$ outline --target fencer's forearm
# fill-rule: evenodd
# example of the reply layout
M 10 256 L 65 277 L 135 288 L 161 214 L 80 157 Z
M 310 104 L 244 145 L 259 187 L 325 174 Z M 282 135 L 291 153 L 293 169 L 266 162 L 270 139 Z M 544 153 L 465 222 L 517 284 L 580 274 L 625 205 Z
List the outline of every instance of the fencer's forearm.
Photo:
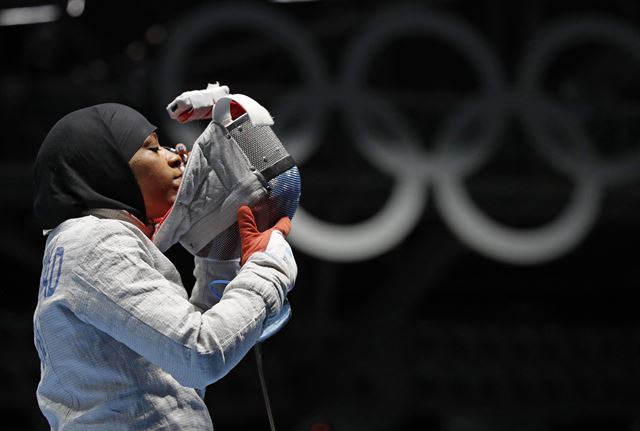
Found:
M 267 312 L 264 298 L 250 288 L 236 288 L 224 294 L 221 300 L 206 312 L 202 314 L 202 325 L 192 350 L 192 360 L 196 368 L 202 370 L 207 385 L 216 381 L 225 376 L 231 369 L 237 365 L 258 340 L 262 332 Z
M 275 291 L 263 292 L 270 310 L 275 310 L 270 315 L 277 314 L 281 308 L 290 285 L 291 270 L 279 259 L 264 253 L 255 253 L 243 268 L 242 277 L 230 286 L 231 290 L 235 286 L 242 285 L 242 281 L 252 284 L 251 277 L 256 277 L 270 283 L 275 287 Z M 240 271 L 239 260 L 217 260 L 195 256 L 193 273 L 196 280 L 189 300 L 195 307 L 204 312 L 209 309 L 219 301 L 223 290 L 213 292 L 208 285 L 214 280 L 231 282 L 237 277 Z
M 184 325 L 187 333 L 191 327 L 197 330 L 197 335 L 185 337 L 192 341 L 190 358 L 191 370 L 201 370 L 203 375 L 188 383 L 198 384 L 203 377 L 207 385 L 222 378 L 240 361 L 257 341 L 262 333 L 266 317 L 279 313 L 282 307 L 286 290 L 283 290 L 284 282 L 280 278 L 285 276 L 278 269 L 266 266 L 261 266 L 254 261 L 246 264 L 225 290 L 221 300 L 201 315 L 201 322 Z M 185 385 L 190 379 L 189 373 L 185 373 L 181 380 L 175 375 L 180 375 L 180 369 L 171 373 Z M 260 261 L 258 255 L 255 261 Z
M 278 314 L 282 308 L 288 291 L 288 286 L 291 282 L 287 269 L 278 261 L 264 252 L 258 252 L 253 254 L 243 267 L 232 283 L 227 288 L 225 295 L 228 290 L 233 290 L 236 286 L 249 285 L 264 298 L 267 308 L 267 317 Z
M 224 295 L 221 301 L 205 313 L 198 312 L 185 298 L 162 294 L 150 296 L 141 301 L 137 283 L 129 283 L 125 294 L 114 295 L 109 287 L 93 282 L 89 276 L 78 269 L 72 272 L 77 286 L 83 288 L 69 290 L 74 297 L 72 312 L 80 318 L 113 337 L 169 373 L 184 386 L 202 388 L 222 378 L 238 363 L 259 338 L 268 310 L 264 297 L 253 289 L 266 289 L 265 285 L 259 288 L 255 283 L 240 283 Z

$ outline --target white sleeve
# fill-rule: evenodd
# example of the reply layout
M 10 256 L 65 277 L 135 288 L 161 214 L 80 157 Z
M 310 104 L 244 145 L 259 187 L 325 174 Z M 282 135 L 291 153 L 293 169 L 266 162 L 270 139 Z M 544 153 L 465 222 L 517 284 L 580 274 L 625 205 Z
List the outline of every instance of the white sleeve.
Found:
M 201 311 L 205 311 L 209 309 L 218 302 L 221 298 L 227 285 L 237 276 L 240 270 L 240 259 L 226 260 L 221 260 L 206 258 L 195 256 L 194 259 L 195 264 L 193 273 L 196 280 L 190 297 L 189 301 Z M 278 314 L 273 314 L 265 321 L 262 332 L 259 338 L 258 342 L 262 342 L 279 332 L 290 319 L 292 314 L 289 302 L 285 300 L 281 310 Z
M 70 270 L 65 299 L 70 310 L 85 322 L 108 334 L 169 373 L 185 386 L 201 388 L 223 377 L 240 361 L 259 338 L 266 317 L 280 312 L 284 298 L 283 287 L 275 285 L 282 276 L 278 275 L 278 265 L 268 266 L 246 265 L 227 287 L 220 301 L 203 314 L 188 301 L 183 287 L 166 279 L 156 268 L 141 239 L 132 234 L 123 233 L 99 238 L 82 259 L 78 259 Z

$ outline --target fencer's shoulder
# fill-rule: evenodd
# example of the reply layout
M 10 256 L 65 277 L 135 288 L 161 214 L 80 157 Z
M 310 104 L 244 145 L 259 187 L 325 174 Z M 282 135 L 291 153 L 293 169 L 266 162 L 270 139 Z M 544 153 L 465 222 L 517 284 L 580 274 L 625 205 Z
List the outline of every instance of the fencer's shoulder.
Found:
M 86 248 L 99 248 L 107 244 L 117 243 L 121 241 L 125 241 L 137 240 L 141 236 L 145 236 L 134 226 L 120 220 L 101 218 L 90 215 L 68 220 L 67 220 L 52 232 L 57 239 L 66 242 L 71 241 L 80 243 Z

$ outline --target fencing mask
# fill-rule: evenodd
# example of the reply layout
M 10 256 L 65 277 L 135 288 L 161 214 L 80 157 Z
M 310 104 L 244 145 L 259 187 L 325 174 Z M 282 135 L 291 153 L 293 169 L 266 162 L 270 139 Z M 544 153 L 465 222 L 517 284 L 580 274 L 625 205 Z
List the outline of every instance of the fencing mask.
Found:
M 173 206 L 156 230 L 153 240 L 161 251 L 165 251 L 178 242 L 192 254 L 219 263 L 221 274 L 210 274 L 212 291 L 223 289 L 225 282 L 232 279 L 239 269 L 240 239 L 236 212 L 241 205 L 252 207 L 259 230 L 264 230 L 271 227 L 283 216 L 293 217 L 297 208 L 301 191 L 300 174 L 295 163 L 271 128 L 273 120 L 267 110 L 248 96 L 237 94 L 222 97 L 215 102 L 212 114 L 212 121 L 196 141 L 186 164 L 182 182 Z M 290 309 L 287 303 L 280 314 L 266 324 L 261 340 L 266 339 L 289 319 Z M 231 114 L 232 103 L 239 104 L 246 113 L 234 119 Z

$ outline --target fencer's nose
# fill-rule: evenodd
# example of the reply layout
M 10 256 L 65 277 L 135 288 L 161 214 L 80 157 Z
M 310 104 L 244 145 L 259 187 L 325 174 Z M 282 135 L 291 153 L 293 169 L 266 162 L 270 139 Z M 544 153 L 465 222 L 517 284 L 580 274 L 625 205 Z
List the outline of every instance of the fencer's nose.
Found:
M 166 149 L 165 154 L 166 159 L 167 157 L 167 162 L 170 167 L 175 168 L 180 168 L 183 163 L 181 156 L 179 155 L 175 149 L 168 147 L 162 147 Z

